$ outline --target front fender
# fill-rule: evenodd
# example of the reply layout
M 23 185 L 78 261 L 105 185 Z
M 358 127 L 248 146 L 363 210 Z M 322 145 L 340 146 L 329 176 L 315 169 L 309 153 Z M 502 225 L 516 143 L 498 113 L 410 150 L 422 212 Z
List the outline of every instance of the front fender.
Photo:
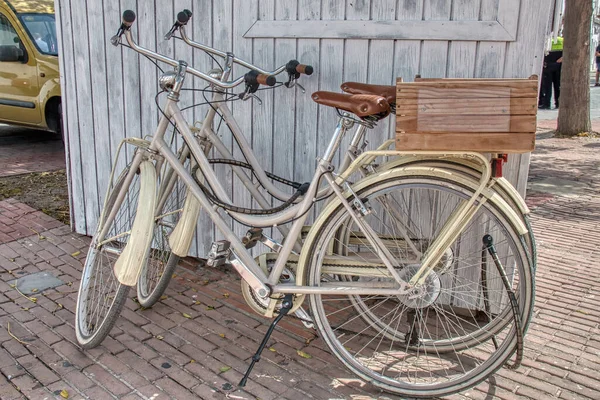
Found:
M 132 225 L 129 240 L 116 262 L 114 266 L 114 273 L 120 283 L 129 286 L 134 286 L 137 282 L 143 267 L 147 260 L 154 232 L 154 216 L 157 200 L 157 178 L 155 166 L 149 161 L 145 161 L 140 164 L 140 189 L 136 215 Z

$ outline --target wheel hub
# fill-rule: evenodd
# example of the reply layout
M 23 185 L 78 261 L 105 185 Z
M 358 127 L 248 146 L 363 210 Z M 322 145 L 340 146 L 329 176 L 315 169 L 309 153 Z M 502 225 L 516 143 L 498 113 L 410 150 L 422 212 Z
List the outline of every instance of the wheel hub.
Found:
M 438 273 L 434 270 L 432 270 L 425 279 L 422 285 L 416 287 L 406 295 L 398 296 L 399 300 L 405 305 L 410 308 L 419 309 L 426 308 L 435 302 L 441 293 L 441 282 Z M 403 269 L 400 273 L 400 277 L 405 281 L 409 281 L 417 272 L 420 268 L 420 265 L 411 265 Z

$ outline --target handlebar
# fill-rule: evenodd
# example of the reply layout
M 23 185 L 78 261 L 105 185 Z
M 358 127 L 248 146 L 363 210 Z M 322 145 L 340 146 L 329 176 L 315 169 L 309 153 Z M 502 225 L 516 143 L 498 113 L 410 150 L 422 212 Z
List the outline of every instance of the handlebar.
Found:
M 179 29 L 181 37 L 185 42 L 191 46 L 230 60 L 235 63 L 252 70 L 243 76 L 231 81 L 222 81 L 188 66 L 186 71 L 216 86 L 226 89 L 235 87 L 245 82 L 250 93 L 254 93 L 260 85 L 274 86 L 276 82 L 275 76 L 284 71 L 288 73 L 290 80 L 288 84 L 293 80 L 298 79 L 301 74 L 311 75 L 314 71 L 312 66 L 300 64 L 297 60 L 291 60 L 286 64 L 272 71 L 266 71 L 250 63 L 236 57 L 229 53 L 223 52 L 193 41 L 187 35 L 184 28 L 193 14 L 190 10 L 185 9 L 177 14 L 177 19 L 170 31 L 165 35 L 165 39 L 169 39 Z M 130 29 L 136 18 L 135 13 L 131 10 L 127 10 L 123 12 L 122 20 L 122 24 L 117 34 L 110 40 L 115 46 L 119 44 L 121 36 L 124 35 L 128 44 L 134 51 L 177 68 L 181 64 L 178 61 L 137 45 L 133 39 Z
M 288 72 L 288 74 L 296 79 L 302 74 L 311 75 L 314 70 L 312 66 L 300 64 L 297 60 L 292 60 L 285 65 L 278 68 L 272 71 L 266 71 L 248 62 L 234 56 L 231 60 L 237 64 L 265 75 L 277 75 L 284 71 Z M 189 38 L 186 32 L 185 26 L 193 14 L 188 9 L 183 12 L 187 12 L 189 17 L 185 24 L 178 26 L 181 38 L 184 42 L 192 47 L 202 50 L 206 52 L 220 57 L 226 59 L 230 55 L 226 52 L 224 52 L 194 41 Z
M 192 47 L 199 49 L 211 54 L 216 55 L 220 57 L 225 59 L 228 57 L 228 53 L 213 48 L 200 43 L 194 41 L 189 38 L 185 30 L 185 26 L 181 26 L 179 29 L 181 38 L 184 42 Z M 234 56 L 232 60 L 235 63 L 249 69 L 254 70 L 261 74 L 268 75 L 277 75 L 286 70 L 284 65 L 272 71 L 268 71 L 254 65 L 246 61 Z
M 119 44 L 121 36 L 124 35 L 129 46 L 135 51 L 150 58 L 152 58 L 174 67 L 180 67 L 180 62 L 137 45 L 133 39 L 130 29 L 136 17 L 134 12 L 130 10 L 126 10 L 123 14 L 123 22 L 116 35 L 110 40 L 115 46 Z M 187 67 L 186 72 L 198 77 L 212 84 L 220 87 L 226 89 L 232 88 L 237 86 L 244 82 L 245 78 L 244 76 L 238 78 L 232 81 L 223 82 L 199 71 L 191 67 Z

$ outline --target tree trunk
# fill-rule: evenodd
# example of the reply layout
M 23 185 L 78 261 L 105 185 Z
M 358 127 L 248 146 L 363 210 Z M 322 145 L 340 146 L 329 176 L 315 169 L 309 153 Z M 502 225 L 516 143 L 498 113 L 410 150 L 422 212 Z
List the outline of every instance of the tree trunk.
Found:
M 566 0 L 565 7 L 563 35 L 564 41 L 563 58 L 561 76 L 560 102 L 557 133 L 563 136 L 573 136 L 583 132 L 591 131 L 590 112 L 590 68 L 589 64 L 592 5 L 592 0 Z

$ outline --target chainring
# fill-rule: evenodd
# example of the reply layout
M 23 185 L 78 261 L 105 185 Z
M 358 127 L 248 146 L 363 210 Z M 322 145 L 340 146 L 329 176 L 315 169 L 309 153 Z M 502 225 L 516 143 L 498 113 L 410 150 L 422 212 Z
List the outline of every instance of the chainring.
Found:
M 259 296 L 246 281 L 241 280 L 241 288 L 242 294 L 246 302 L 254 311 L 260 315 L 271 318 L 276 316 L 281 308 L 281 303 L 283 299 L 283 294 L 275 294 L 268 298 L 264 299 Z M 254 258 L 262 270 L 268 277 L 279 253 L 264 253 Z M 297 264 L 297 257 L 290 256 L 287 263 L 287 266 L 282 273 L 280 278 L 279 283 L 295 283 L 295 277 L 292 271 Z M 290 312 L 294 311 L 300 307 L 305 297 L 306 296 L 294 296 L 294 303 Z M 272 300 L 276 301 L 275 305 L 270 307 L 270 304 Z

